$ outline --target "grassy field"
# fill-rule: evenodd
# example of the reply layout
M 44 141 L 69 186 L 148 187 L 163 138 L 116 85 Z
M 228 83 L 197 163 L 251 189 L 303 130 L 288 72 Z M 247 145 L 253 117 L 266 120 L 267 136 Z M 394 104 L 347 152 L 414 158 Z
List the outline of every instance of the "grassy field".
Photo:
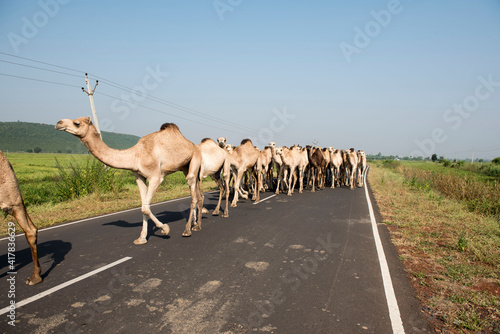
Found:
M 498 214 L 498 200 L 500 196 L 498 181 L 480 171 L 471 169 L 454 169 L 433 163 L 403 163 L 396 161 L 370 163 L 369 180 L 382 216 L 391 233 L 391 238 L 408 273 L 426 314 L 440 332 L 453 333 L 500 333 L 500 220 Z M 477 203 L 484 204 L 473 206 L 474 195 Z
M 131 172 L 113 169 L 103 171 L 95 158 L 90 155 L 15 153 L 10 153 L 6 155 L 15 170 L 26 205 L 34 223 L 40 228 L 50 226 L 59 223 L 85 218 L 140 206 L 141 202 L 138 188 Z M 153 198 L 153 202 L 157 202 L 190 195 L 188 186 L 181 171 L 167 176 Z M 94 178 L 95 169 L 99 169 L 99 175 L 104 175 L 104 187 L 96 188 L 91 192 L 83 189 L 88 189 L 83 184 L 86 180 Z M 216 188 L 216 184 L 208 177 L 202 183 L 202 191 L 208 191 Z M 7 223 L 12 217 L 1 217 L 0 230 L 0 235 L 5 235 L 7 231 Z M 80 174 L 78 178 L 69 176 L 64 180 L 65 175 L 73 172 L 75 170 Z M 90 189 L 94 185 L 90 184 Z M 21 229 L 17 227 L 19 233 Z

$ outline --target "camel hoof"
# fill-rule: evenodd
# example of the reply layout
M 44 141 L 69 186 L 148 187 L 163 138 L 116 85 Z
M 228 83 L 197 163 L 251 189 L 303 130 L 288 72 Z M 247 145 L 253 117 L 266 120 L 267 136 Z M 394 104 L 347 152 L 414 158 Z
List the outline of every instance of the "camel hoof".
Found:
M 197 224 L 192 227 L 192 231 L 201 231 L 201 229 L 200 225 Z
M 182 234 L 183 237 L 190 237 L 191 235 L 191 231 L 184 231 Z
M 235 203 L 231 203 L 230 207 L 237 207 L 237 204 Z
M 219 214 L 219 210 L 214 210 L 212 214 L 214 216 L 220 215 Z
M 137 245 L 140 245 L 148 243 L 146 242 L 148 241 L 144 238 L 139 238 L 135 240 L 134 241 L 133 243 Z
M 222 214 L 222 217 L 225 218 L 229 217 L 229 214 L 226 212 Z
M 37 277 L 32 277 L 27 279 L 26 284 L 29 285 L 34 285 L 38 284 L 42 282 L 42 278 L 39 276 L 35 276 Z
M 168 235 L 170 231 L 170 229 L 168 225 L 166 224 L 164 224 L 161 228 L 161 234 L 166 235 Z
M 248 195 L 242 195 L 241 198 L 246 200 L 247 198 L 248 200 Z
M 209 210 L 204 207 L 202 209 L 202 213 L 204 214 L 208 214 L 209 212 Z

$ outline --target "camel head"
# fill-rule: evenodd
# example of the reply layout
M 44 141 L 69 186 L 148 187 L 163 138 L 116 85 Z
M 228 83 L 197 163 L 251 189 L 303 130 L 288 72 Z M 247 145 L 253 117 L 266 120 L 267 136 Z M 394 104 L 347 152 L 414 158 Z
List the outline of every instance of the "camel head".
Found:
M 223 137 L 218 137 L 220 138 L 217 138 L 218 145 L 222 148 L 224 148 L 226 145 L 227 138 Z
M 232 145 L 228 144 L 227 145 L 226 143 L 225 148 L 228 152 L 228 153 L 232 154 L 233 153 L 233 149 Z
M 283 155 L 283 149 L 282 147 L 278 147 L 277 149 L 276 147 L 276 155 Z
M 269 146 L 275 148 L 276 147 L 276 143 L 274 142 L 269 142 Z
M 80 138 L 84 138 L 87 134 L 92 123 L 90 117 L 81 117 L 73 120 L 69 119 L 63 119 L 58 122 L 55 127 L 56 129 L 61 131 L 65 131 L 74 135 Z

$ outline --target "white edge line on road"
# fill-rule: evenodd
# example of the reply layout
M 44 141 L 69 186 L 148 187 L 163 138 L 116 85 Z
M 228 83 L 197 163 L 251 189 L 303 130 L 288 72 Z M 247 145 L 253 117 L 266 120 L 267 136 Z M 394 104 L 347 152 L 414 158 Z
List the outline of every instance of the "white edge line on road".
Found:
M 266 199 L 261 199 L 260 201 L 252 203 L 254 204 L 252 205 L 255 205 L 267 200 L 271 198 L 276 196 L 276 194 L 274 194 L 270 196 L 265 198 Z
M 140 209 L 140 207 L 135 207 L 137 208 L 128 209 L 116 212 L 101 215 L 84 219 L 79 220 L 71 222 L 58 224 L 57 225 L 45 228 L 42 228 L 38 231 L 39 233 L 45 231 L 58 228 L 67 226 L 80 223 L 98 218 L 101 218 L 115 215 L 132 211 Z M 178 198 L 165 201 L 156 203 L 150 205 L 151 207 L 159 205 L 177 201 L 185 199 L 190 197 L 191 196 L 186 196 L 184 197 Z M 23 233 L 18 233 L 20 234 L 16 234 L 16 237 L 22 236 L 25 234 Z M 0 238 L 0 241 L 6 240 L 9 238 L 7 237 L 3 237 L 5 238 Z M 206 194 L 214 193 L 220 191 L 216 190 L 218 191 L 213 191 L 205 193 Z
M 61 284 L 45 291 L 16 303 L 15 304 L 16 309 L 53 293 L 70 285 L 94 275 L 100 272 L 108 269 L 119 264 L 128 260 L 132 259 L 132 257 L 124 257 L 124 258 L 104 266 L 88 273 L 83 275 Z M 0 315 L 7 313 L 10 310 L 8 306 L 0 310 Z
M 367 187 L 366 178 L 366 173 L 365 171 L 364 182 L 365 193 L 367 201 L 374 238 L 379 261 L 388 308 L 392 327 L 394 333 L 401 334 L 405 333 L 400 313 L 391 278 L 389 269 L 382 244 L 378 230 L 377 224 Z

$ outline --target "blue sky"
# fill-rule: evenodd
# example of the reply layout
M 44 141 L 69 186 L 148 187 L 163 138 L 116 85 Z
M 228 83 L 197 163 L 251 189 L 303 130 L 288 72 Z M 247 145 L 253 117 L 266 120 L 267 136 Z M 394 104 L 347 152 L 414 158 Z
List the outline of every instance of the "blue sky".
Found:
M 405 156 L 430 156 L 433 152 L 451 158 L 468 158 L 474 150 L 475 158 L 494 158 L 500 154 L 500 1 L 313 1 L 212 0 L 196 1 L 99 1 L 0 1 L 0 73 L 26 78 L 56 82 L 60 85 L 0 75 L 0 121 L 24 121 L 54 124 L 60 119 L 91 115 L 89 100 L 79 87 L 84 86 L 84 73 L 88 71 L 92 84 L 97 77 L 100 81 L 94 97 L 101 128 L 105 130 L 142 136 L 157 130 L 163 122 L 175 122 L 188 140 L 198 143 L 205 137 L 226 137 L 235 145 L 248 136 L 261 148 L 273 139 L 278 145 L 309 144 L 316 140 L 318 145 L 362 149 L 371 154 L 383 153 Z M 19 64 L 49 69 L 44 71 Z

